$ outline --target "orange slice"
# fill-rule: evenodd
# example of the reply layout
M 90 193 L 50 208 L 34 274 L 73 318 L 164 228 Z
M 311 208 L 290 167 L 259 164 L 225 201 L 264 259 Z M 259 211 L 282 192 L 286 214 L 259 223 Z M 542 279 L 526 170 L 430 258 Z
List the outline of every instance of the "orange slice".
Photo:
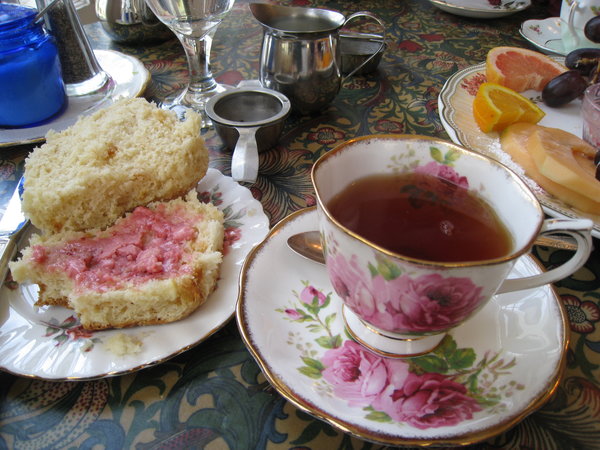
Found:
M 486 82 L 481 84 L 473 102 L 473 112 L 474 118 L 480 129 L 485 133 L 492 131 L 501 131 L 509 125 L 517 122 L 536 123 L 542 119 L 545 114 L 535 103 L 513 90 L 495 83 Z
M 550 139 L 553 134 L 561 135 L 564 131 L 556 129 L 542 127 L 534 124 L 520 123 L 516 123 L 507 127 L 500 135 L 500 141 L 502 149 L 511 156 L 512 160 L 524 169 L 525 173 L 548 193 L 568 204 L 584 212 L 600 215 L 600 199 L 594 200 L 580 194 L 567 186 L 561 185 L 541 174 L 534 161 L 529 151 L 531 144 L 529 141 L 530 137 L 538 130 L 543 129 L 547 135 L 546 139 Z M 593 168 L 591 173 L 593 174 L 596 168 Z
M 529 89 L 541 91 L 549 81 L 564 72 L 568 70 L 564 65 L 557 62 L 548 56 L 532 50 L 514 47 L 496 47 L 488 52 L 486 60 L 486 73 L 487 81 L 500 84 L 518 92 L 522 92 Z

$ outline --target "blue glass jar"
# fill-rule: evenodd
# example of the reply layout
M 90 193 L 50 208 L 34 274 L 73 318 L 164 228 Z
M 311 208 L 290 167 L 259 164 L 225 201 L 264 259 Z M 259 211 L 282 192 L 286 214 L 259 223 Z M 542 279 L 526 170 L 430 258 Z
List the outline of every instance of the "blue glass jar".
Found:
M 37 10 L 14 4 L 0 4 L 0 127 L 18 127 L 29 126 L 47 120 L 61 111 L 67 102 L 58 53 L 54 38 L 48 34 L 40 23 L 33 23 Z

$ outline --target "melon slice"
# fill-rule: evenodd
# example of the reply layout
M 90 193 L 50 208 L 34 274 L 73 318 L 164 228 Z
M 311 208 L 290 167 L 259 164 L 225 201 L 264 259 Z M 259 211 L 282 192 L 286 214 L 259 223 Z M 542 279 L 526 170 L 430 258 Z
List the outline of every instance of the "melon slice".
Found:
M 516 123 L 506 128 L 500 135 L 500 142 L 503 150 L 510 155 L 514 162 L 520 165 L 528 176 L 548 193 L 577 209 L 584 212 L 593 214 L 600 215 L 600 199 L 595 201 L 551 180 L 547 177 L 541 174 L 528 150 L 529 145 L 528 140 L 531 135 L 537 130 L 545 128 L 538 125 L 525 123 Z
M 528 147 L 533 159 L 541 174 L 557 183 L 567 187 L 590 199 L 596 201 L 600 200 L 600 183 L 595 177 L 595 167 L 593 160 L 596 152 L 595 148 L 573 134 L 557 129 L 541 128 L 534 131 L 528 140 Z

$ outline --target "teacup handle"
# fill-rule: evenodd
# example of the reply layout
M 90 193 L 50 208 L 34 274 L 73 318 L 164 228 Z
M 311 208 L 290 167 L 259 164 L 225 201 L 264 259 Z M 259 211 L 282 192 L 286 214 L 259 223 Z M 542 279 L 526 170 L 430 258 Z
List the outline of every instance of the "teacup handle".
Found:
M 256 133 L 260 127 L 239 127 L 235 129 L 239 132 L 239 137 L 233 152 L 231 171 L 233 180 L 254 183 L 257 178 L 259 163 L 258 149 L 256 139 Z
M 510 279 L 505 280 L 495 294 L 498 294 L 532 288 L 555 282 L 570 276 L 585 264 L 591 252 L 592 248 L 591 230 L 593 226 L 593 221 L 586 219 L 549 219 L 544 221 L 540 234 L 565 234 L 574 238 L 577 244 L 577 249 L 570 259 L 560 266 L 540 274 L 529 277 Z
M 373 53 L 365 60 L 355 68 L 350 71 L 347 75 L 342 78 L 342 82 L 349 78 L 367 64 L 384 48 L 385 44 L 385 33 L 386 29 L 384 23 L 379 17 L 372 13 L 368 11 L 360 11 L 350 15 L 345 21 L 343 26 L 347 25 L 350 21 L 358 17 L 368 17 L 374 20 L 380 25 L 382 29 L 381 40 L 380 45 L 374 53 Z

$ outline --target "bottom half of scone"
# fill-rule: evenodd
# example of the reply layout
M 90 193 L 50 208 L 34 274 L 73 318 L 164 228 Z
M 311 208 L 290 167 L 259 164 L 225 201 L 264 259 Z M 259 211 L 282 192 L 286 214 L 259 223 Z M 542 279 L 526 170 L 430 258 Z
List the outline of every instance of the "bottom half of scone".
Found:
M 186 198 L 157 203 L 135 210 L 106 230 L 80 233 L 61 233 L 50 236 L 34 236 L 18 261 L 10 264 L 13 277 L 17 282 L 31 282 L 40 285 L 37 306 L 55 305 L 73 309 L 85 329 L 96 330 L 173 322 L 188 316 L 207 300 L 217 283 L 222 259 L 223 219 L 221 212 L 211 205 L 200 203 L 194 193 L 190 193 Z

